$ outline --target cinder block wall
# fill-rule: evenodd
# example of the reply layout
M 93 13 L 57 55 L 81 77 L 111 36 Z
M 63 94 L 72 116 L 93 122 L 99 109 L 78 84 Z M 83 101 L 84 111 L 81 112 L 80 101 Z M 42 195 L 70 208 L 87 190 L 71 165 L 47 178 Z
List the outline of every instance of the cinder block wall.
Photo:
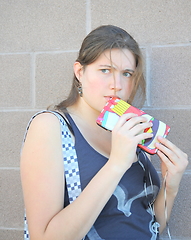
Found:
M 112 0 L 108 1 L 94 0 L 34 0 L 4 1 L 0 0 L 0 6 L 0 117 L 0 157 L 0 240 L 21 240 L 23 235 L 23 204 L 20 180 L 19 159 L 21 144 L 27 122 L 32 114 L 60 101 L 67 94 L 71 84 L 72 74 L 72 65 L 76 57 L 81 41 L 90 30 L 102 24 L 113 24 L 125 28 L 139 43 L 145 57 L 147 88 L 147 99 L 144 110 L 156 117 L 168 123 L 172 128 L 169 138 L 191 157 L 190 137 L 191 129 L 191 78 L 191 0 L 162 0 L 158 1 L 150 0 L 145 1 L 137 0 L 130 1 L 126 0 Z M 173 210 L 170 226 L 172 237 L 177 240 L 191 239 L 191 166 L 189 165 L 181 183 L 180 191 Z M 159 160 L 153 156 L 153 162 L 159 171 Z M 166 231 L 160 239 L 167 239 Z

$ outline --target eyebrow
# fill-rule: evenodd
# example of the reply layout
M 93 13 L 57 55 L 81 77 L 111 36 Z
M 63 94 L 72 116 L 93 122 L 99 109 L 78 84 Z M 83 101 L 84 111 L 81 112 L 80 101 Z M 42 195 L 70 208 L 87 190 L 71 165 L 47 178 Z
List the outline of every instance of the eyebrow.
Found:
M 100 67 L 104 67 L 117 69 L 116 68 L 116 67 L 109 65 L 100 65 Z M 127 69 L 129 68 L 123 70 L 126 71 L 134 73 L 135 71 L 131 69 Z

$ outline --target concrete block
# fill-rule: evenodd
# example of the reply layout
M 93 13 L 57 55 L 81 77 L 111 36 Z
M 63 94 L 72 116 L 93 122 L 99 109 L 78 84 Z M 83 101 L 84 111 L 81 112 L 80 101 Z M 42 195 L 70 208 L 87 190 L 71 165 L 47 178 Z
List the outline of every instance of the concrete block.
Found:
M 2 131 L 0 137 L 0 150 L 1 154 L 0 167 L 17 167 L 21 164 L 19 162 L 20 160 L 20 152 L 22 144 L 22 142 L 27 124 L 30 118 L 33 114 L 32 112 L 1 112 L 0 115 L 0 129 L 2 129 Z
M 1 203 L 0 207 L 1 211 L 0 226 L 4 227 L 5 228 L 21 228 L 23 227 L 24 207 L 22 194 L 20 178 L 20 171 L 16 170 L 8 170 L 4 169 L 4 170 L 0 169 L 0 183 L 1 181 L 0 196 Z
M 47 106 L 52 105 L 61 101 L 68 95 L 71 87 L 73 76 L 73 64 L 75 61 L 78 53 L 62 53 L 60 54 L 41 54 L 37 55 L 36 62 L 36 107 L 47 108 Z
M 191 176 L 189 173 L 188 175 L 184 175 L 181 183 L 180 186 L 179 192 L 175 201 L 174 207 L 172 211 L 171 218 L 169 224 L 170 231 L 172 236 L 172 239 L 185 239 L 189 240 L 191 236 L 191 230 L 190 226 L 191 218 L 190 196 L 191 188 L 191 183 L 190 185 L 191 180 Z M 162 236 L 167 237 L 167 233 L 165 230 Z
M 1 31 L 0 52 L 15 52 L 47 50 L 58 50 L 62 49 L 66 50 L 71 49 L 79 49 L 79 38 L 80 40 L 84 37 L 86 30 L 85 24 L 86 16 L 85 0 L 79 0 L 76 4 L 75 0 L 66 1 L 58 0 L 39 1 L 37 0 L 32 1 L 28 0 L 21 0 L 16 2 L 12 1 L 0 1 Z
M 144 109 L 147 113 L 160 120 L 168 124 L 171 128 L 171 130 L 167 138 L 171 141 L 183 151 L 188 154 L 189 158 L 190 161 L 191 159 L 191 155 L 190 140 L 190 136 L 189 132 L 191 128 L 191 122 L 187 119 L 191 119 L 191 111 L 189 110 L 183 110 L 179 109 L 175 110 L 171 109 L 167 110 L 154 110 Z M 158 156 L 154 155 L 153 154 L 152 159 L 156 168 L 159 169 L 160 165 L 160 160 L 159 162 Z M 187 168 L 187 170 L 191 170 L 191 163 Z
M 190 63 L 191 55 L 191 46 L 180 47 L 176 47 L 152 48 L 151 65 L 151 71 L 150 92 L 151 106 L 156 107 L 160 106 L 165 107 L 182 106 L 191 105 L 191 93 L 190 95 L 191 83 L 190 79 L 191 73 Z
M 111 24 L 119 26 L 125 29 L 141 44 L 152 43 L 156 44 L 173 43 L 181 42 L 182 43 L 187 43 L 191 41 L 191 32 L 188 26 L 191 26 L 191 16 L 190 12 L 191 8 L 191 1 L 169 1 L 165 0 L 155 1 L 150 0 L 146 1 L 137 0 L 133 1 L 129 1 L 111 0 L 108 5 L 107 1 L 98 0 L 91 2 L 92 14 L 92 28 L 96 27 L 103 24 Z
M 17 54 L 15 55 L 0 55 L 0 107 L 25 107 L 31 105 L 31 94 L 30 71 L 30 55 L 26 54 L 26 55 Z
M 1 229 L 0 232 L 0 240 L 6 240 L 4 239 L 9 240 L 19 240 L 23 239 L 23 231 L 21 230 L 15 230 L 11 229 L 9 230 L 5 230 Z
M 146 106 L 148 105 L 147 100 L 147 95 L 144 100 L 142 93 L 142 90 L 139 88 L 137 92 L 133 101 L 132 105 L 138 108 L 143 108 L 141 107 Z M 147 56 L 146 49 L 144 48 L 140 48 L 141 52 L 142 52 L 143 60 L 143 68 L 144 66 L 143 73 L 145 78 L 146 86 L 147 84 L 147 71 L 146 67 L 147 63 Z

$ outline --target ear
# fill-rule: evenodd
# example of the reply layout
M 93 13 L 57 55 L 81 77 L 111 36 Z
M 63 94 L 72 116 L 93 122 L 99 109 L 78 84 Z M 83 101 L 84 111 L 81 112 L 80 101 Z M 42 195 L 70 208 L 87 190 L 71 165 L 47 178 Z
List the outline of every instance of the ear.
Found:
M 73 66 L 74 73 L 77 79 L 80 81 L 81 77 L 82 79 L 83 71 L 83 67 L 79 62 L 75 62 Z

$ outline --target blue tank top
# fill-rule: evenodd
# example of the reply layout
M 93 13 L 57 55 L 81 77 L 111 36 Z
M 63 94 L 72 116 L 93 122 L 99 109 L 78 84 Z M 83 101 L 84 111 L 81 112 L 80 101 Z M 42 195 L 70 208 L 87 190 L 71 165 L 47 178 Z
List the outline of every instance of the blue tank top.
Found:
M 152 204 L 158 193 L 160 186 L 160 181 L 157 172 L 146 155 L 142 150 L 137 149 L 138 161 L 132 164 L 132 165 L 126 172 L 122 178 L 113 194 L 101 212 L 94 224 L 91 230 L 85 238 L 85 240 L 97 240 L 101 239 L 110 240 L 110 239 L 117 240 L 146 240 L 150 239 L 152 240 L 159 239 L 158 229 L 159 225 L 156 221 L 152 208 Z M 103 166 L 104 166 L 108 159 L 91 147 L 80 132 L 75 123 L 69 114 L 66 114 L 74 133 L 75 139 L 75 147 L 77 155 L 80 173 L 82 191 L 90 181 Z M 66 196 L 64 206 L 69 205 L 67 190 L 65 192 Z

